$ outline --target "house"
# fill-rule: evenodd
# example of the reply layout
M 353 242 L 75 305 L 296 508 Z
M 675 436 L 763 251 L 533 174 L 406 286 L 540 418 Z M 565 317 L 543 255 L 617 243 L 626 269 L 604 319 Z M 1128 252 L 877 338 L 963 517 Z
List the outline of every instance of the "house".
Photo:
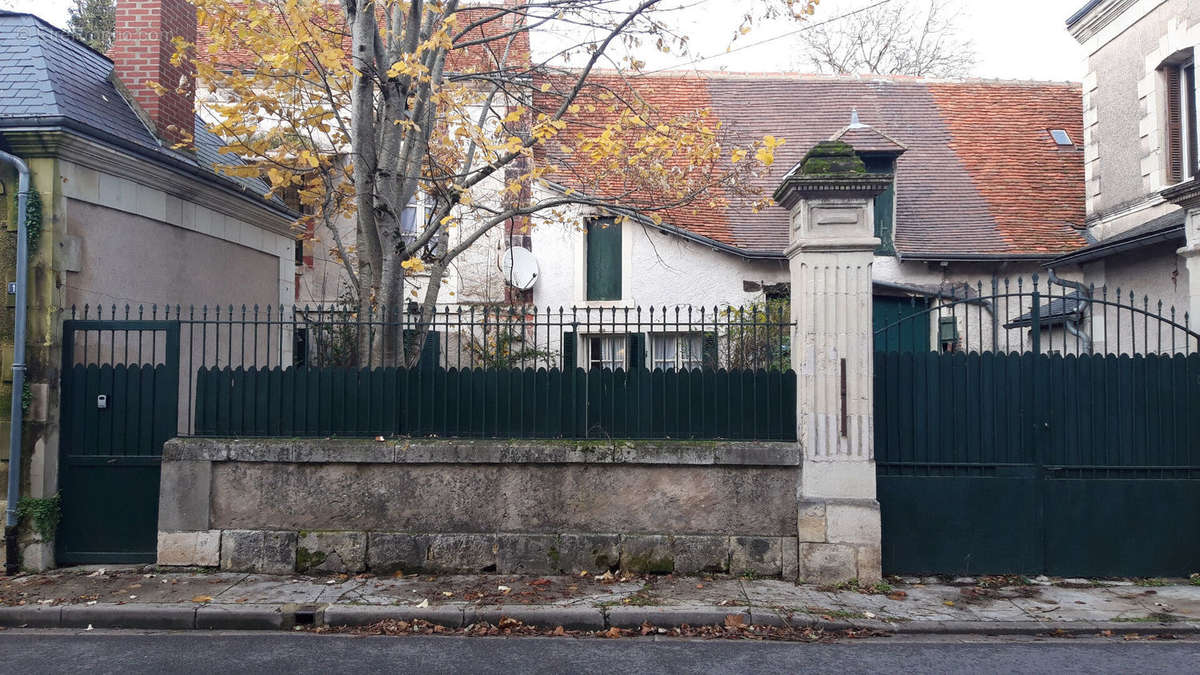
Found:
M 854 147 L 870 172 L 894 173 L 894 185 L 875 201 L 876 232 L 881 241 L 873 266 L 878 324 L 886 325 L 910 314 L 985 294 L 976 284 L 1041 274 L 1045 284 L 1045 264 L 1090 245 L 1083 199 L 1082 103 L 1079 84 L 974 80 L 930 81 L 903 77 L 681 72 L 629 76 L 596 72 L 578 99 L 589 112 L 573 113 L 583 130 L 605 122 L 605 92 L 628 89 L 668 119 L 711 108 L 713 118 L 744 142 L 770 135 L 784 139 L 772 167 L 751 186 L 767 198 L 815 143 L 833 138 Z M 613 228 L 611 215 L 577 207 L 566 220 L 533 218 L 530 225 L 494 229 L 453 263 L 437 299 L 442 308 L 519 303 L 545 308 L 580 307 L 595 311 L 688 305 L 709 310 L 764 302 L 787 293 L 788 213 L 780 208 L 754 209 L 749 199 L 730 193 L 729 198 L 673 209 L 659 222 L 636 215 Z M 305 241 L 298 278 L 300 303 L 334 305 L 345 299 L 344 269 L 323 232 Z M 541 268 L 532 290 L 514 292 L 501 268 L 505 250 L 527 247 Z M 933 346 L 934 331 L 942 344 L 951 345 L 969 328 L 958 316 L 930 316 L 929 327 L 908 339 L 914 348 Z M 564 176 L 534 188 L 537 199 L 554 190 L 592 191 Z M 564 73 L 534 72 L 532 92 Z M 216 57 L 232 68 L 244 62 L 245 54 L 224 52 Z M 341 241 L 354 241 L 354 224 L 348 219 L 338 227 Z M 422 222 L 427 206 L 419 199 L 409 206 L 414 222 Z M 423 296 L 420 273 L 408 276 L 416 297 Z M 537 161 L 553 160 L 553 149 L 543 147 Z M 1059 277 L 1080 276 L 1078 268 L 1068 266 Z M 1018 330 L 1009 339 L 1029 340 Z
M 966 300 L 994 277 L 1030 277 L 1049 261 L 1088 245 L 1083 200 L 1083 153 L 1073 140 L 1081 137 L 1080 88 L 1072 83 L 984 81 L 928 81 L 910 78 L 726 73 L 660 73 L 632 79 L 637 95 L 659 101 L 672 113 L 709 105 L 717 119 L 749 139 L 769 134 L 785 139 L 769 172 L 758 179 L 761 194 L 770 195 L 812 146 L 827 139 L 852 145 L 869 172 L 894 174 L 893 185 L 874 201 L 875 234 L 880 240 L 873 266 L 877 328 L 946 301 Z M 702 203 L 668 212 L 661 225 L 644 218 L 627 219 L 618 227 L 563 228 L 552 225 L 535 225 L 530 244 L 534 256 L 545 261 L 531 299 L 538 306 L 636 307 L 689 303 L 710 308 L 761 303 L 776 295 L 786 297 L 789 212 L 777 206 L 755 211 L 746 199 L 731 198 L 715 207 Z M 942 330 L 942 340 L 973 327 L 950 311 L 908 348 L 929 349 L 934 331 Z
M 1189 308 L 1193 330 L 1197 319 L 1200 276 L 1195 257 L 1187 255 L 1185 191 L 1199 177 L 1200 146 L 1197 141 L 1195 49 L 1200 42 L 1200 9 L 1185 0 L 1157 0 L 1132 3 L 1113 0 L 1090 0 L 1067 20 L 1067 27 L 1082 47 L 1088 71 L 1083 80 L 1083 139 L 1085 171 L 1086 226 L 1091 242 L 1050 262 L 1058 271 L 1074 271 L 1085 283 L 1136 291 L 1138 304 L 1147 296 L 1152 306 L 1161 299 L 1166 307 L 1174 307 L 1180 322 Z M 1191 244 L 1194 249 L 1198 238 L 1193 234 Z
M 29 260 L 27 385 L 31 402 L 23 427 L 25 452 L 31 459 L 28 494 L 41 498 L 58 492 L 60 371 L 63 364 L 64 319 L 109 318 L 161 319 L 216 306 L 277 306 L 295 301 L 295 238 L 290 229 L 296 215 L 279 202 L 263 199 L 267 188 L 261 181 L 225 176 L 215 170 L 221 142 L 195 120 L 192 89 L 169 59 L 174 47 L 166 36 L 195 34 L 194 8 L 183 0 L 168 0 L 169 11 L 149 12 L 125 2 L 118 9 L 118 37 L 108 58 L 33 15 L 0 11 L 0 147 L 28 164 L 39 210 Z M 5 280 L 15 280 L 14 259 L 18 182 L 14 168 L 0 167 L 0 221 L 4 222 L 1 267 Z M 126 337 L 124 354 L 116 348 L 117 337 L 92 335 L 90 346 L 123 363 L 157 363 L 162 352 L 131 350 Z M 2 320 L 3 397 L 11 395 L 13 302 L 11 293 Z M 36 544 L 23 558 L 32 567 L 46 566 L 51 553 Z M 0 437 L 10 438 L 6 404 Z M 153 86 L 168 90 L 159 96 Z

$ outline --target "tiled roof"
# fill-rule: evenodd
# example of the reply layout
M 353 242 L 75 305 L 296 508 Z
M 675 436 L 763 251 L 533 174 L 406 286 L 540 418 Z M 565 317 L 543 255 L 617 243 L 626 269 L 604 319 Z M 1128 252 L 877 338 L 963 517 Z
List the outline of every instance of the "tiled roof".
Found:
M 237 160 L 228 155 L 220 155 L 221 140 L 206 129 L 202 121 L 196 121 L 194 154 L 175 151 L 164 145 L 151 133 L 111 80 L 113 63 L 107 58 L 33 15 L 0 11 L 0 131 L 7 127 L 69 124 L 101 141 L 132 148 L 150 158 L 207 173 L 260 201 L 269 187 L 259 179 L 229 177 L 215 174 L 214 164 L 227 164 Z
M 1082 137 L 1081 89 L 1078 84 L 989 81 L 926 81 L 910 78 L 709 73 L 664 73 L 632 79 L 633 86 L 644 98 L 655 100 L 667 116 L 708 104 L 724 126 L 748 141 L 769 134 L 786 139 L 760 189 L 769 195 L 809 148 L 845 129 L 855 108 L 862 122 L 881 133 L 855 139 L 878 151 L 890 141 L 906 148 L 897 163 L 896 249 L 903 256 L 914 258 L 1015 258 L 1066 253 L 1087 243 L 1074 226 L 1084 224 L 1083 155 L 1079 148 L 1059 149 L 1047 130 L 1060 127 L 1076 138 Z M 781 253 L 788 243 L 787 213 L 777 206 L 754 214 L 747 204 L 732 199 L 728 206 L 715 209 L 700 205 L 670 214 L 668 223 L 746 251 Z

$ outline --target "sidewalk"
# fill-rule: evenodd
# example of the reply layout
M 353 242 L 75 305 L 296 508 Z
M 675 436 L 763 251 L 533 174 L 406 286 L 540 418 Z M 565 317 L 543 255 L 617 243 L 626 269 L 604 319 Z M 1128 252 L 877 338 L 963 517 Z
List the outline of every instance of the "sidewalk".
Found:
M 187 629 L 287 629 L 303 626 L 364 626 L 386 620 L 423 621 L 454 629 L 505 618 L 538 628 L 595 631 L 618 628 L 751 625 L 839 630 L 854 629 L 915 634 L 1200 634 L 1200 587 L 1185 580 L 1101 581 L 986 577 L 956 580 L 907 578 L 868 589 L 815 587 L 774 580 L 724 577 L 623 577 L 619 576 L 537 577 L 503 575 L 374 577 L 370 575 L 321 577 L 261 575 L 205 571 L 161 572 L 152 567 L 77 568 L 0 579 L 0 627 Z

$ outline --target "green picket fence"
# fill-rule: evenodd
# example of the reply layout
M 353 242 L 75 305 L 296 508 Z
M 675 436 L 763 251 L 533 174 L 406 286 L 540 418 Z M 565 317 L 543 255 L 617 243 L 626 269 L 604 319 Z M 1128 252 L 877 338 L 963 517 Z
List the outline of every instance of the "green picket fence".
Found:
M 796 440 L 796 379 L 793 371 L 688 369 L 680 370 L 535 369 L 357 368 L 326 367 L 222 368 L 202 367 L 196 373 L 195 436 L 381 436 L 507 438 L 552 438 Z

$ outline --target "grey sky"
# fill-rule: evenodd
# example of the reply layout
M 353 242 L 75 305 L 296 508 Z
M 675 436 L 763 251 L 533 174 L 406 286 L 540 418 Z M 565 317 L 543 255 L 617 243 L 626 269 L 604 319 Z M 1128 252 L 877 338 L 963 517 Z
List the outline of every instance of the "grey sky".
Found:
M 1085 0 L 966 0 L 966 12 L 962 23 L 965 33 L 974 42 L 979 60 L 974 75 L 981 77 L 1010 79 L 1077 80 L 1082 76 L 1082 51 L 1065 29 L 1064 20 L 1083 4 Z M 773 71 L 795 70 L 798 64 L 793 42 L 786 37 L 769 40 L 800 28 L 804 25 L 782 20 L 760 25 L 733 43 L 734 53 L 725 53 L 748 0 L 703 0 L 699 5 L 683 12 L 679 18 L 690 38 L 691 48 L 688 56 L 651 54 L 639 56 L 648 62 L 648 68 L 688 67 L 706 70 Z M 65 26 L 69 0 L 0 0 L 16 10 L 33 12 L 59 26 Z M 828 21 L 861 4 L 864 0 L 822 0 L 812 21 Z M 697 63 L 688 63 L 702 57 L 711 57 Z

